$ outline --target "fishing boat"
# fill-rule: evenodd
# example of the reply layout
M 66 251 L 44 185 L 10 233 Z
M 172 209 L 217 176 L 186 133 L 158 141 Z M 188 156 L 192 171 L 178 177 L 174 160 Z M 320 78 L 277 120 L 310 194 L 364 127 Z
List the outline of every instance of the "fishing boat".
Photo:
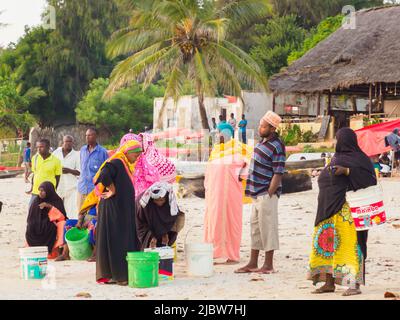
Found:
M 20 167 L 8 167 L 0 166 L 0 179 L 11 178 L 15 177 L 23 173 L 24 173 L 24 168 Z

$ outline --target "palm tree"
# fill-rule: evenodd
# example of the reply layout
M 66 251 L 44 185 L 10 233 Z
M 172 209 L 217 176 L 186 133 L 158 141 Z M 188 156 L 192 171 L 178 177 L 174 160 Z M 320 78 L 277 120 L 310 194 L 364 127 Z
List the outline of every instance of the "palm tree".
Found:
M 228 40 L 230 35 L 253 21 L 269 14 L 270 10 L 269 1 L 263 0 L 148 0 L 144 1 L 135 1 L 131 22 L 127 28 L 117 31 L 112 37 L 107 47 L 107 53 L 111 59 L 123 55 L 127 57 L 116 65 L 111 75 L 110 84 L 103 97 L 110 97 L 117 90 L 133 81 L 144 82 L 144 89 L 160 74 L 165 75 L 166 85 L 164 100 L 157 126 L 161 127 L 166 100 L 171 97 L 176 101 L 183 91 L 184 84 L 189 80 L 192 85 L 198 98 L 202 127 L 209 130 L 209 126 L 204 101 L 205 96 L 214 96 L 218 89 L 229 95 L 241 96 L 242 84 L 255 89 L 267 91 L 267 80 L 258 64 L 245 52 Z

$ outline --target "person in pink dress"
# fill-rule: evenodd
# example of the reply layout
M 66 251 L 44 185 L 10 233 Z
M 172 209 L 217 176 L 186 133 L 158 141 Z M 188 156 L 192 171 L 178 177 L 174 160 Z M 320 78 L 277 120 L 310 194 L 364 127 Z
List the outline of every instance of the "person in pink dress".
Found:
M 216 259 L 216 263 L 238 263 L 240 259 L 240 246 L 242 234 L 242 215 L 244 191 L 243 180 L 245 177 L 245 169 L 250 162 L 251 152 L 250 148 L 246 145 L 236 140 L 224 137 L 225 143 L 216 144 L 211 154 L 207 165 L 205 177 L 205 193 L 206 205 L 204 225 L 204 241 L 207 243 L 212 243 L 214 248 L 214 259 Z

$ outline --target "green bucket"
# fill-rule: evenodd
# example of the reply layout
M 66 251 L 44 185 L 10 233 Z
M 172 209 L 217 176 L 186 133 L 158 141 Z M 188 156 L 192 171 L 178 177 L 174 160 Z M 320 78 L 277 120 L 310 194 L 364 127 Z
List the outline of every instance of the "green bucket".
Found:
M 85 229 L 72 228 L 68 230 L 65 236 L 68 247 L 69 245 L 70 256 L 72 260 L 85 260 L 90 257 L 92 253 L 92 249 L 89 243 L 89 232 Z
M 136 288 L 143 288 L 156 287 L 158 286 L 159 270 L 159 252 L 128 252 L 127 256 L 128 268 L 128 272 L 129 286 Z

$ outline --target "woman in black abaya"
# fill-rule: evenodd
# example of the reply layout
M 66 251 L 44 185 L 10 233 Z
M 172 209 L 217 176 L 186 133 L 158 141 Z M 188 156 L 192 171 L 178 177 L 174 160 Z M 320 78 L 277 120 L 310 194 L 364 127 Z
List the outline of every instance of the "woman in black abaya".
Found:
M 101 199 L 98 206 L 98 220 L 96 230 L 96 244 L 97 248 L 96 263 L 96 279 L 99 283 L 127 285 L 128 281 L 128 270 L 126 258 L 128 252 L 139 251 L 139 246 L 136 233 L 135 214 L 135 193 L 133 183 L 133 178 L 134 164 L 142 151 L 141 146 L 138 142 L 133 140 L 127 142 L 103 165 L 95 179 L 97 194 L 101 194 Z
M 318 180 L 319 189 L 317 213 L 314 230 L 312 250 L 309 263 L 308 279 L 313 281 L 314 285 L 319 282 L 326 282 L 323 286 L 312 292 L 318 294 L 335 291 L 335 284 L 350 287 L 343 295 L 347 296 L 360 294 L 360 284 L 365 284 L 365 261 L 367 254 L 367 231 L 357 232 L 351 214 L 350 209 L 346 201 L 346 192 L 362 189 L 378 184 L 372 163 L 365 153 L 360 149 L 355 132 L 349 128 L 343 128 L 338 131 L 336 136 L 337 140 L 336 151 L 330 166 L 325 168 L 321 173 Z

